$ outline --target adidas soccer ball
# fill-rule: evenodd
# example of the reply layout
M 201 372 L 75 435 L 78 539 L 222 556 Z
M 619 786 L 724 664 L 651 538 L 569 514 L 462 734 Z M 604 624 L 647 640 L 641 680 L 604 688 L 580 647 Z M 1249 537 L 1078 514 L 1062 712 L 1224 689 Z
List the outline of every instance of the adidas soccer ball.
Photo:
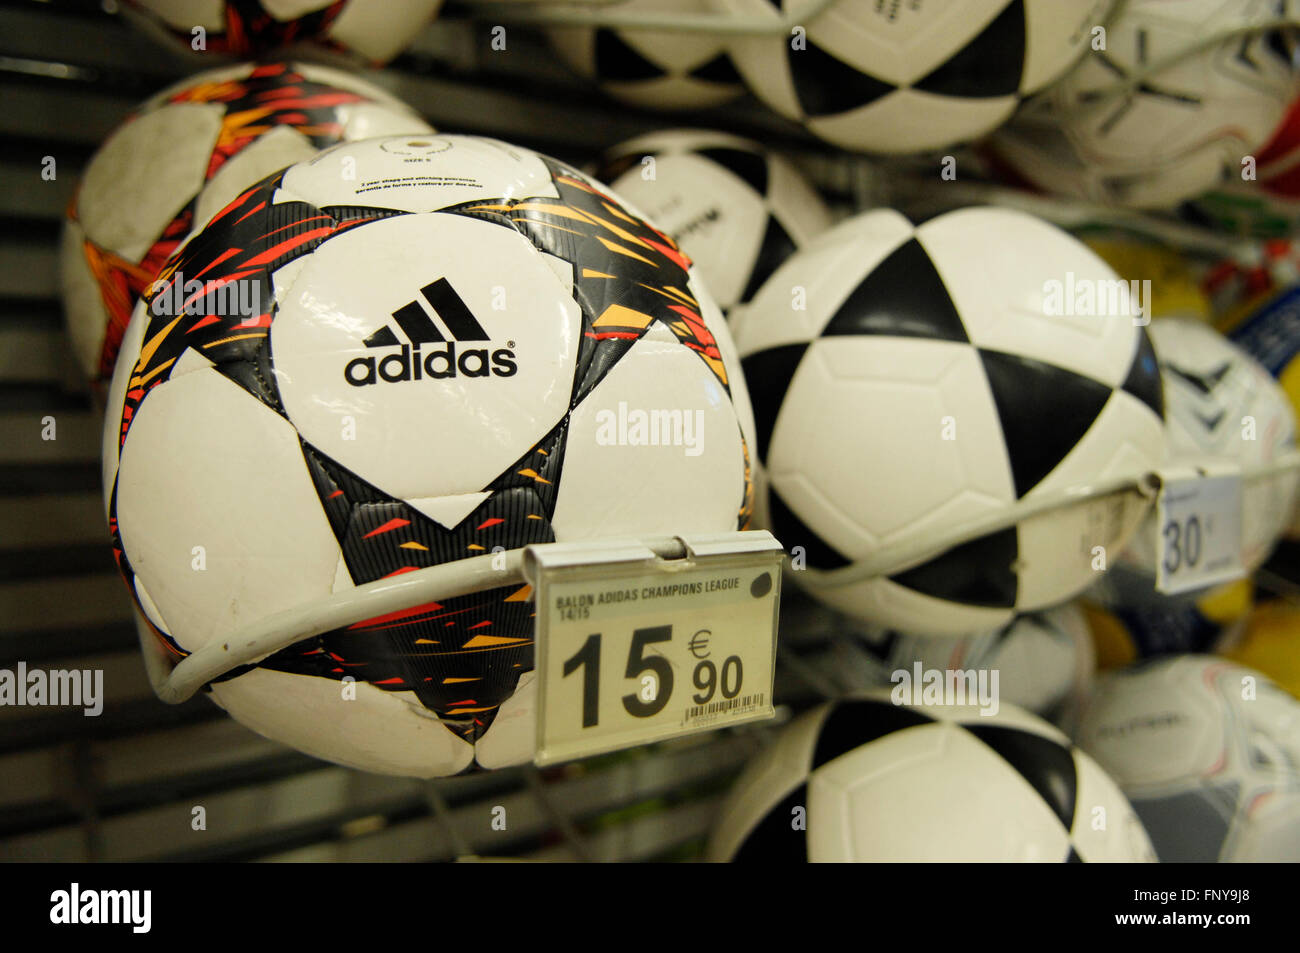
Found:
M 145 0 L 126 0 L 125 13 L 145 30 L 177 46 L 203 53 L 225 54 L 237 58 L 256 57 L 291 46 L 300 52 L 327 51 L 352 53 L 375 64 L 386 62 L 404 49 L 419 30 L 435 16 L 443 0 L 384 0 L 383 4 L 361 0 Z M 202 28 L 203 46 L 195 46 Z
M 1189 655 L 1154 661 L 1103 677 L 1081 721 L 1078 741 L 1111 775 L 1128 796 L 1149 833 L 1161 861 L 1168 862 L 1257 861 L 1300 861 L 1300 704 L 1255 671 L 1207 656 Z
M 867 213 L 836 226 L 790 258 L 731 320 L 753 401 L 758 455 L 766 476 L 766 524 L 792 555 L 792 579 L 837 609 L 881 625 L 921 635 L 975 634 L 1006 625 L 1016 613 L 1054 606 L 1075 596 L 1096 579 L 1095 546 L 1119 552 L 1145 508 L 1135 493 L 1112 493 L 1089 499 L 1071 497 L 1079 486 L 1140 478 L 1164 456 L 1159 374 L 1144 330 L 1128 314 L 1052 315 L 1049 281 L 1116 281 L 1110 268 L 1071 236 L 1027 214 L 998 208 L 956 210 L 916 226 L 894 210 Z M 1012 524 L 966 538 L 959 527 L 1003 518 Z M 1013 509 L 1051 499 L 1051 508 L 1016 521 Z M 910 554 L 901 562 L 886 562 L 890 552 Z
M 442 135 L 375 139 L 336 147 L 265 178 L 239 195 L 172 257 L 133 317 L 111 388 L 104 461 L 109 516 L 119 567 L 161 646 L 175 659 L 273 615 L 372 581 L 495 550 L 604 536 L 724 532 L 746 527 L 751 509 L 748 400 L 722 317 L 673 243 L 584 176 L 552 159 L 492 139 Z M 527 761 L 535 743 L 532 604 L 528 586 L 512 585 L 422 604 L 303 640 L 211 685 L 213 699 L 248 727 L 319 757 L 371 771 L 427 777 Z M 606 416 L 623 407 L 693 413 L 697 443 L 608 438 Z M 354 680 L 355 699 L 339 701 L 344 676 Z M 205 571 L 193 570 L 195 546 L 203 548 Z
M 719 38 L 707 33 L 579 26 L 550 28 L 547 32 L 553 47 L 573 70 L 598 84 L 606 94 L 636 106 L 666 110 L 699 109 L 720 105 L 744 93 L 744 87 Z M 707 0 L 624 0 L 616 5 L 617 13 L 650 13 L 667 18 L 675 14 L 698 14 L 708 11 Z
M 739 37 L 729 49 L 748 87 L 769 106 L 789 118 L 801 120 L 813 134 L 844 148 L 883 153 L 918 152 L 976 139 L 1008 120 L 1021 98 L 1043 87 L 1063 73 L 1085 48 L 1091 27 L 1101 22 L 1112 0 L 949 0 L 941 3 L 840 0 L 806 24 L 806 34 Z M 776 20 L 779 15 L 769 0 L 714 0 L 727 11 Z M 796 6 L 788 0 L 775 6 L 782 11 Z
M 957 638 L 914 636 L 895 631 L 884 632 L 872 640 L 881 668 L 881 684 L 888 684 L 896 671 L 911 671 L 918 662 L 922 669 L 997 671 L 999 699 L 1043 716 L 1055 723 L 1068 719 L 1089 688 L 1095 667 L 1093 647 L 1088 624 L 1081 607 L 1072 603 L 1039 612 L 1024 614 L 995 632 Z
M 65 223 L 61 260 L 61 279 L 67 327 L 78 364 L 97 387 L 108 383 L 125 327 L 138 297 L 153 281 L 161 265 L 193 228 L 202 224 L 249 185 L 273 171 L 312 156 L 318 149 L 338 142 L 380 135 L 432 132 L 412 109 L 370 84 L 339 70 L 300 64 L 236 65 L 194 76 L 150 98 L 102 145 L 87 167 Z
M 751 299 L 761 284 L 793 251 L 830 226 L 830 211 L 793 165 L 752 142 L 722 133 L 673 129 L 634 139 L 608 150 L 595 174 L 662 227 L 693 259 L 723 311 Z
M 996 148 L 1025 178 L 1046 191 L 1142 207 L 1167 207 L 1241 174 L 1243 158 L 1264 144 L 1281 119 L 1295 91 L 1295 69 L 1292 59 L 1293 30 L 1281 27 L 1248 33 L 1235 32 L 1272 21 L 1277 5 L 1273 0 L 1130 0 L 1107 29 L 1106 50 L 1091 51 L 1067 77 L 1035 99 L 995 139 Z
M 718 861 L 904 862 L 955 861 L 981 862 L 1154 861 L 1154 853 L 1140 822 L 1114 782 L 1066 737 L 1039 718 L 1005 703 L 993 717 L 970 705 L 897 705 L 882 697 L 849 700 L 818 707 L 795 720 L 742 773 L 723 808 L 709 846 L 709 858 Z
M 1297 479 L 1295 470 L 1269 476 L 1251 476 L 1251 471 L 1270 464 L 1295 448 L 1295 417 L 1287 397 L 1263 366 L 1208 325 L 1190 319 L 1163 319 L 1152 322 L 1149 331 L 1165 385 L 1166 446 L 1171 461 L 1194 465 L 1218 459 L 1236 463 L 1243 469 L 1241 557 L 1247 571 L 1261 565 L 1284 529 L 1292 509 Z M 1157 528 L 1153 516 L 1135 537 L 1130 551 L 1138 566 L 1150 573 L 1154 584 Z

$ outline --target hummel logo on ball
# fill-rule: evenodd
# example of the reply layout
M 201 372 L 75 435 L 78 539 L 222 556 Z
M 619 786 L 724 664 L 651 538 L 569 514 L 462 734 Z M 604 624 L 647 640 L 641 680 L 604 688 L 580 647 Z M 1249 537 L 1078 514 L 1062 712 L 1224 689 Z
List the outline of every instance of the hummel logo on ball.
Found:
M 403 343 L 390 325 L 383 326 L 364 339 L 366 348 L 400 347 L 400 351 L 380 358 L 368 357 L 355 358 L 346 365 L 344 375 L 349 384 L 356 386 L 419 380 L 426 378 L 440 380 L 458 377 L 513 377 L 517 369 L 513 345 L 491 351 L 486 348 L 467 348 L 457 352 L 457 342 L 490 341 L 489 336 L 444 277 L 420 288 L 422 295 L 449 333 L 446 337 L 417 299 L 392 312 L 393 319 L 410 344 Z M 423 343 L 443 346 L 422 352 Z

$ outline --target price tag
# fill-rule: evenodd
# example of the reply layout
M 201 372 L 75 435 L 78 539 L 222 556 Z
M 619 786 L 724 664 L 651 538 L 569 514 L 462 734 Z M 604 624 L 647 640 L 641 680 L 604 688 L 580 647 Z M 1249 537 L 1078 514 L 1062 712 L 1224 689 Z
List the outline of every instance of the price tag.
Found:
M 614 540 L 528 547 L 523 568 L 535 590 L 538 699 L 536 764 L 543 765 L 774 716 L 772 693 L 783 550 L 769 532 L 761 531 L 682 537 L 654 541 Z
M 1243 576 L 1245 572 L 1241 557 L 1242 483 L 1240 473 L 1228 468 L 1218 471 L 1204 467 L 1162 470 L 1156 515 L 1157 545 L 1157 590 L 1170 595 L 1213 585 Z

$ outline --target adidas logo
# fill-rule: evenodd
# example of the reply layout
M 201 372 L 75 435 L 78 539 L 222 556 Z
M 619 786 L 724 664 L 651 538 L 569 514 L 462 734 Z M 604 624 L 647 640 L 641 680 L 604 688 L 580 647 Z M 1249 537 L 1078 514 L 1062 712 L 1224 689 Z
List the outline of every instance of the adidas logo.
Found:
M 444 335 L 417 299 L 392 312 L 392 317 L 410 344 L 402 343 L 391 326 L 380 327 L 363 341 L 367 348 L 388 348 L 400 346 L 400 351 L 380 358 L 361 357 L 351 360 L 344 369 L 344 377 L 350 385 L 359 387 L 385 382 L 419 381 L 423 378 L 440 380 L 458 377 L 510 377 L 516 373 L 514 342 L 490 352 L 488 348 L 457 348 L 457 343 L 490 341 L 489 336 L 444 277 L 420 288 L 422 296 L 445 326 L 449 336 Z M 421 346 L 442 345 L 422 352 Z

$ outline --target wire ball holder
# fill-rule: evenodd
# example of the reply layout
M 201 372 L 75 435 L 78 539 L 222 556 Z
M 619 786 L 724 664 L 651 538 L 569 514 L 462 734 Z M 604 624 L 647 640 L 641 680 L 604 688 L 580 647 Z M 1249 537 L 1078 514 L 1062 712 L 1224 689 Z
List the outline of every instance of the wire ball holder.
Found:
M 527 581 L 526 563 L 532 567 L 549 552 L 579 559 L 580 544 L 550 543 L 467 558 L 364 584 L 295 608 L 275 613 L 225 638 L 212 641 L 174 664 L 137 610 L 136 621 L 151 685 L 160 699 L 170 704 L 183 703 L 216 679 L 238 667 L 253 664 L 297 642 L 367 619 L 436 598 L 445 599 Z M 886 546 L 842 569 L 813 572 L 822 584 L 842 585 L 900 572 L 963 543 L 1047 513 L 1115 496 L 1126 496 L 1149 511 L 1165 481 L 1159 470 L 1143 474 L 1073 486 L 1067 489 L 1023 500 L 1011 506 L 956 525 L 945 532 L 921 535 Z M 606 554 L 621 547 L 630 554 L 643 554 L 648 550 L 665 560 L 681 559 L 742 536 L 772 538 L 763 531 L 702 537 L 671 536 L 601 540 L 598 548 Z M 1239 471 L 1244 486 L 1300 469 L 1300 451 L 1291 451 L 1269 463 Z M 1223 474 L 1223 466 L 1208 462 L 1198 472 Z

